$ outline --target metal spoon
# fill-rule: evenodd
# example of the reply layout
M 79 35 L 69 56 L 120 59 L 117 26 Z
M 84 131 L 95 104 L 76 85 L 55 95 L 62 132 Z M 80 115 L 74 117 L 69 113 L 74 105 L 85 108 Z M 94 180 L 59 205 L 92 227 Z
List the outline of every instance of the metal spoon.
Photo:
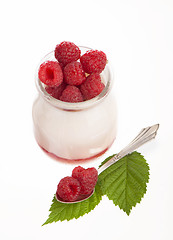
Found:
M 149 127 L 143 128 L 135 138 L 124 148 L 117 154 L 104 164 L 98 169 L 98 174 L 99 174 L 106 169 L 116 162 L 120 159 L 129 154 L 145 143 L 155 138 L 157 131 L 159 127 L 159 124 L 155 124 L 155 125 Z M 66 202 L 58 198 L 56 194 L 56 197 L 57 201 L 63 203 L 71 204 L 74 203 L 78 203 L 83 201 L 91 197 L 93 194 L 95 190 L 93 190 L 90 195 L 89 195 L 85 198 L 84 199 L 71 202 Z

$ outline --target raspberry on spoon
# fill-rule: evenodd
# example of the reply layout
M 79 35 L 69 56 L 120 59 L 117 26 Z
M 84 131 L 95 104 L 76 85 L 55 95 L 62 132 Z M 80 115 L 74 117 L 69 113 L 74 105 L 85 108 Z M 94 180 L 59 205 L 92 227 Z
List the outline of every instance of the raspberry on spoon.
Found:
M 65 178 L 61 179 L 57 187 L 57 191 L 56 194 L 58 199 L 60 197 L 62 200 L 71 202 L 77 200 L 78 196 L 79 196 L 80 190 L 81 189 L 80 184 L 78 180 L 72 177 L 63 177 Z
M 80 183 L 81 187 L 80 194 L 85 195 L 89 194 L 93 191 L 95 186 L 97 182 L 98 174 L 98 172 L 94 167 L 85 169 L 79 166 L 75 168 L 74 168 L 72 172 L 72 177 L 76 178 Z

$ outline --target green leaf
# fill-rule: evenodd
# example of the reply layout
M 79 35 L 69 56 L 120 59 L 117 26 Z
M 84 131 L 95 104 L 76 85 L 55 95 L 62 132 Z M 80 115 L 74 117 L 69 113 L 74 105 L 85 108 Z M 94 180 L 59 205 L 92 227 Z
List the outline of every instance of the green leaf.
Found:
M 43 225 L 54 222 L 67 220 L 68 221 L 74 218 L 76 218 L 76 219 L 85 214 L 90 212 L 92 210 L 98 205 L 102 198 L 102 193 L 99 185 L 97 184 L 96 183 L 95 191 L 93 195 L 88 199 L 85 200 L 85 201 L 78 203 L 71 203 L 69 204 L 65 203 L 61 203 L 56 200 L 55 195 L 54 197 L 52 202 L 53 202 L 49 211 L 51 212 L 48 219 L 47 220 Z
M 113 200 L 114 204 L 119 206 L 125 212 L 129 215 L 132 208 L 138 203 L 139 203 L 146 192 L 147 187 L 147 183 L 149 180 L 149 166 L 144 158 L 141 154 L 137 152 L 132 152 L 134 153 L 129 154 L 118 161 L 105 170 L 99 175 L 98 182 L 103 193 L 107 195 L 110 200 Z M 110 159 L 110 158 L 106 160 L 108 161 Z

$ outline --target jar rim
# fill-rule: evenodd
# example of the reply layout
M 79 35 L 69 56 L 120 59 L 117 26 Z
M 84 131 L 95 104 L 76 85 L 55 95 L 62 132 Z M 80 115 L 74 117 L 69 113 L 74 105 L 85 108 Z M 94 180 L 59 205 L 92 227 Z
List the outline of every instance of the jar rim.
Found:
M 38 75 L 38 71 L 41 64 L 41 63 L 45 62 L 49 60 L 56 60 L 54 56 L 54 51 L 52 51 L 46 55 L 45 56 L 40 62 L 37 68 L 36 75 L 36 85 L 37 89 L 43 98 L 49 103 L 53 106 L 60 109 L 70 111 L 77 111 L 85 109 L 93 106 L 103 100 L 109 93 L 112 88 L 113 80 L 113 76 L 112 69 L 109 62 L 106 64 L 105 68 L 101 74 L 100 74 L 102 77 L 103 73 L 107 72 L 108 75 L 106 85 L 105 83 L 105 87 L 101 93 L 95 97 L 91 99 L 81 102 L 74 103 L 66 102 L 59 100 L 53 97 L 49 94 L 47 92 L 45 89 L 44 84 L 39 80 Z M 87 47 L 81 46 L 78 47 L 86 52 L 87 51 L 92 49 Z

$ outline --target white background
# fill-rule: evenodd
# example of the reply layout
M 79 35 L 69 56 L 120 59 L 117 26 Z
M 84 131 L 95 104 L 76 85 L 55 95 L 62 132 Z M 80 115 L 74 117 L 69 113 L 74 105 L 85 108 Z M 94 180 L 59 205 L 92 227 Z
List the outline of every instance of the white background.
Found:
M 54 239 L 106 239 L 161 240 L 165 239 L 169 240 L 173 239 L 172 223 L 173 207 L 173 177 L 172 173 L 173 169 L 173 127 L 173 0 L 147 0 L 143 1 L 133 0 L 95 0 L 81 1 L 75 0 L 57 1 L 35 1 L 7 0 L 0 3 L 0 77 L 1 81 L 0 90 L 0 107 L 1 111 L 0 126 L 1 151 L 0 164 L 0 240 L 12 239 L 24 240 L 37 239 L 47 240 Z M 88 166 L 96 166 L 106 157 L 121 150 L 142 128 L 160 122 L 160 128 L 156 139 L 140 148 L 139 150 L 145 157 L 150 166 L 150 180 L 147 193 L 141 202 L 132 211 L 129 217 L 105 197 L 95 210 L 77 220 L 58 222 L 41 227 L 49 215 L 48 211 L 56 188 L 57 181 L 62 174 L 69 175 L 74 165 L 66 165 L 53 160 L 43 153 L 36 143 L 33 135 L 32 116 L 32 104 L 37 95 L 34 80 L 36 67 L 41 58 L 53 49 L 59 43 L 63 40 L 105 51 L 117 77 L 113 90 L 117 98 L 118 110 L 118 134 L 117 139 L 109 151 L 103 156 Z

